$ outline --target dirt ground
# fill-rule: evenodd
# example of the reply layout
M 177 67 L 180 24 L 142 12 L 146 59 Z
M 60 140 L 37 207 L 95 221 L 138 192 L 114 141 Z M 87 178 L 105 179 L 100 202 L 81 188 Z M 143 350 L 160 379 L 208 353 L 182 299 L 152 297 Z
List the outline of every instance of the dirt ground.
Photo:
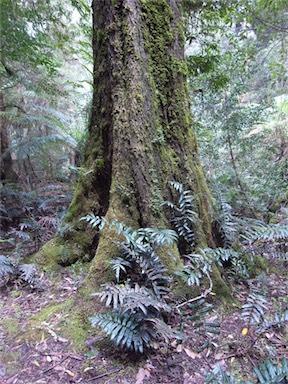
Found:
M 14 284 L 2 287 L 0 293 L 0 384 L 39 384 L 84 383 L 159 384 L 163 383 L 203 384 L 208 373 L 219 363 L 224 371 L 228 369 L 241 381 L 257 382 L 252 368 L 267 358 L 278 361 L 284 356 L 288 357 L 288 329 L 274 327 L 259 336 L 252 326 L 244 336 L 243 329 L 247 326 L 240 316 L 239 306 L 245 302 L 248 291 L 247 284 L 236 284 L 235 296 L 239 303 L 232 311 L 225 310 L 223 306 L 217 304 L 209 315 L 208 321 L 218 321 L 220 325 L 220 333 L 203 335 L 197 333 L 191 322 L 187 320 L 184 331 L 185 337 L 181 343 L 173 341 L 168 345 L 160 342 L 156 349 L 142 356 L 120 351 L 115 347 L 92 333 L 88 328 L 87 335 L 74 324 L 74 334 L 71 340 L 65 331 L 65 321 L 69 324 L 70 314 L 63 311 L 66 302 L 73 299 L 86 273 L 76 275 L 74 271 L 68 268 L 52 276 L 41 275 L 41 289 L 34 290 L 28 287 L 18 287 Z M 270 314 L 288 305 L 287 294 L 288 283 L 287 268 L 281 270 L 281 276 L 273 274 L 267 277 L 265 284 Z M 176 328 L 179 326 L 179 316 L 171 316 L 171 325 Z M 199 348 L 207 339 L 209 343 L 203 351 L 199 352 Z M 77 339 L 85 345 L 84 349 L 77 346 Z M 185 314 L 189 316 L 189 308 L 187 308 Z M 250 285 L 257 284 L 252 279 Z

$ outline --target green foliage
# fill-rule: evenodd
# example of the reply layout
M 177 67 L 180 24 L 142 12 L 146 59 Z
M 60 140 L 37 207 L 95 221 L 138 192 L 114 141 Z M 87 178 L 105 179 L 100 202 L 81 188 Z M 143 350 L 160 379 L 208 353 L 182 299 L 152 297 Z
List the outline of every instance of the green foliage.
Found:
M 14 268 L 10 260 L 6 257 L 2 255 L 0 255 L 0 280 L 2 280 L 6 277 L 13 274 L 14 272 Z
M 247 299 L 247 303 L 242 306 L 242 311 L 241 315 L 244 320 L 248 323 L 247 327 L 251 325 L 257 325 L 263 322 L 265 317 L 264 312 L 264 311 L 268 309 L 266 305 L 267 301 L 267 299 L 263 296 L 256 293 L 250 293 Z
M 236 381 L 235 377 L 229 372 L 224 371 L 221 366 L 220 364 L 216 364 L 215 368 L 213 369 L 207 377 L 205 381 L 206 384 L 214 383 L 215 384 L 241 384 L 240 382 Z M 244 384 L 243 381 L 242 384 Z
M 0 255 L 0 283 L 4 283 L 8 281 L 15 280 L 29 284 L 33 288 L 37 280 L 36 272 L 36 268 L 34 264 L 20 264 L 15 266 L 11 260 L 11 259 L 3 255 Z
M 182 257 L 188 260 L 184 267 L 176 273 L 189 285 L 195 285 L 200 286 L 202 280 L 205 276 L 211 278 L 210 274 L 212 271 L 212 264 L 215 263 L 221 267 L 223 267 L 223 262 L 239 260 L 240 254 L 235 251 L 231 248 L 223 249 L 225 248 L 203 248 L 205 249 L 200 249 L 198 253 L 189 254 Z M 237 265 L 235 262 L 235 273 L 237 273 Z
M 151 295 L 151 291 L 144 287 L 140 287 L 137 282 L 133 288 L 127 283 L 123 285 L 106 284 L 101 292 L 96 293 L 92 296 L 99 296 L 101 301 L 107 300 L 105 304 L 107 307 L 111 305 L 114 309 L 121 307 L 124 313 L 128 311 L 135 312 L 142 311 L 144 315 L 147 315 L 148 311 L 151 312 L 162 312 L 160 311 L 170 312 L 171 308 L 166 304 L 156 299 Z
M 285 383 L 286 380 L 288 380 L 288 363 L 287 359 L 283 357 L 282 360 L 281 365 L 276 364 L 271 361 L 272 360 L 267 360 L 264 362 L 262 362 L 258 368 L 254 368 L 254 370 L 257 376 L 257 378 L 261 384 L 276 384 Z
M 201 335 L 204 340 L 202 344 L 198 349 L 199 352 L 202 352 L 206 348 L 213 344 L 213 339 L 214 339 L 213 335 L 220 334 L 220 323 L 213 319 L 213 321 L 210 320 L 206 321 L 206 316 L 213 313 L 214 305 L 208 304 L 205 298 L 199 298 L 192 303 L 188 303 L 187 306 L 189 309 L 189 315 L 183 318 L 186 320 L 192 321 L 193 327 L 198 335 Z
M 283 357 L 280 365 L 276 363 L 274 363 L 269 359 L 264 362 L 260 363 L 259 367 L 255 367 L 254 371 L 260 384 L 284 384 L 288 378 L 288 365 L 287 358 Z M 225 372 L 222 368 L 220 364 L 217 364 L 210 374 L 207 377 L 205 383 L 208 384 L 212 383 L 223 384 L 252 384 L 250 381 L 245 383 L 236 379 L 235 377 L 228 372 Z
M 268 225 L 262 222 L 258 222 L 260 223 L 256 223 L 256 225 L 252 226 L 247 230 L 243 236 L 243 238 L 251 244 L 257 241 L 265 241 L 263 242 L 287 240 L 288 238 L 288 225 L 274 224 L 272 224 Z
M 147 348 L 152 347 L 159 338 L 170 339 L 180 336 L 165 323 L 163 316 L 172 310 L 165 302 L 163 297 L 169 292 L 168 285 L 171 280 L 167 275 L 167 271 L 164 267 L 161 260 L 156 252 L 160 247 L 173 244 L 178 238 L 174 231 L 166 229 L 142 228 L 134 230 L 117 221 L 108 223 L 106 219 L 92 214 L 88 214 L 80 220 L 85 220 L 98 231 L 103 230 L 104 226 L 108 225 L 124 238 L 124 241 L 115 241 L 119 249 L 119 256 L 114 258 L 110 263 L 115 274 L 117 285 L 111 283 L 103 285 L 103 290 L 94 294 L 108 307 L 112 307 L 112 312 L 97 315 L 91 318 L 92 324 L 100 326 L 109 338 L 118 345 L 141 353 Z
M 171 186 L 178 194 L 178 198 L 177 205 L 169 201 L 165 201 L 164 204 L 165 205 L 172 209 L 173 216 L 172 218 L 172 222 L 179 236 L 185 240 L 187 244 L 192 245 L 194 238 L 194 234 L 193 225 L 197 216 L 194 206 L 194 198 L 191 190 L 185 190 L 182 184 L 178 182 L 172 181 L 169 183 Z
M 236 237 L 237 225 L 236 221 L 232 213 L 232 208 L 225 198 L 217 182 L 215 182 L 217 195 L 219 204 L 220 204 L 218 217 L 216 219 L 219 225 L 220 231 L 223 241 L 224 248 L 227 248 L 231 246 Z
M 173 244 L 177 239 L 177 235 L 174 231 L 166 229 L 142 228 L 135 230 L 129 227 L 125 227 L 123 224 L 113 220 L 108 226 L 115 228 L 118 234 L 124 236 L 125 240 L 121 242 L 115 242 L 119 249 L 120 255 L 111 261 L 111 265 L 114 271 L 118 282 L 136 273 L 140 282 L 145 286 L 152 289 L 155 295 L 159 298 L 168 292 L 167 286 L 171 280 L 166 274 L 167 271 L 164 267 L 161 260 L 157 254 L 157 249 L 166 245 Z M 103 229 L 107 222 L 104 218 L 90 214 L 80 219 L 86 221 L 99 231 Z

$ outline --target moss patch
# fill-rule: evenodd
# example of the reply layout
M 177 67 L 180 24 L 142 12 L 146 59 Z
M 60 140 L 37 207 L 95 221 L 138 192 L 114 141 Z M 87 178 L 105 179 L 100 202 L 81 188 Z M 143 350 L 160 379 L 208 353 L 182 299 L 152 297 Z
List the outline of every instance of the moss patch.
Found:
M 8 339 L 12 339 L 19 333 L 20 329 L 19 322 L 17 319 L 13 318 L 7 318 L 2 320 L 1 321 L 0 323 L 3 328 L 4 328 L 4 332 L 6 332 L 8 336 Z
M 85 341 L 88 336 L 88 332 L 91 327 L 87 316 L 83 315 L 77 307 L 75 311 L 75 302 L 72 300 L 67 300 L 66 302 L 54 304 L 48 306 L 44 308 L 38 313 L 30 318 L 29 323 L 31 331 L 28 331 L 29 334 L 33 335 L 33 339 L 38 339 L 43 334 L 43 330 L 49 332 L 49 328 L 58 336 L 68 339 L 70 343 L 69 345 L 79 350 L 85 349 Z

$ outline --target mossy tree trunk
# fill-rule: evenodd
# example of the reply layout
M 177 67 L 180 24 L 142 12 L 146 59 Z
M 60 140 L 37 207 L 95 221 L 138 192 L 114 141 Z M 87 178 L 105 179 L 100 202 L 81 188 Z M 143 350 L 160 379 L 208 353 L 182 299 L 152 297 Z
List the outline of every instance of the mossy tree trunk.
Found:
M 65 244 L 62 250 L 62 263 L 67 264 L 77 261 L 94 258 L 91 269 L 99 281 L 105 280 L 107 265 L 115 249 L 113 245 L 114 235 L 108 228 L 100 236 L 85 222 L 78 219 L 92 211 L 96 215 L 105 216 L 108 220 L 115 219 L 135 228 L 150 226 L 166 227 L 169 222 L 169 212 L 164 209 L 161 203 L 166 199 L 171 199 L 168 181 L 173 180 L 182 182 L 194 192 L 199 212 L 199 220 L 195 227 L 197 245 L 212 245 L 211 222 L 209 211 L 210 196 L 199 160 L 197 144 L 193 130 L 186 85 L 186 67 L 184 59 L 184 39 L 181 14 L 181 0 L 93 0 L 94 91 L 92 113 L 83 166 L 85 170 L 80 178 L 76 192 L 68 213 L 60 241 Z

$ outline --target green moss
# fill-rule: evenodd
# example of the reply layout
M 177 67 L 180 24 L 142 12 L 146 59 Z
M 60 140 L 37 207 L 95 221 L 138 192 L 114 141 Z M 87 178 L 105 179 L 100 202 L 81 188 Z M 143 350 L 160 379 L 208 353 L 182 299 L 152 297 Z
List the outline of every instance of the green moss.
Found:
M 168 245 L 161 247 L 158 251 L 157 249 L 157 254 L 161 259 L 165 267 L 168 271 L 172 273 L 179 269 L 179 267 L 183 265 L 180 258 L 179 251 L 176 244 L 172 244 L 174 245 Z
M 18 349 L 18 351 L 11 351 L 11 347 L 10 346 L 2 345 L 4 346 L 0 346 L 0 361 L 5 367 L 5 373 L 7 377 L 8 377 L 20 372 L 21 369 L 23 368 L 21 360 L 21 353 Z
M 81 350 L 85 349 L 85 341 L 88 337 L 88 332 L 91 327 L 87 316 L 83 314 L 81 306 L 76 306 L 76 302 L 73 300 L 67 300 L 67 302 L 48 305 L 38 313 L 32 316 L 29 320 L 30 331 L 29 332 L 33 338 L 37 338 L 42 337 L 43 331 L 47 331 L 47 324 L 50 324 L 51 329 L 59 336 L 63 338 L 68 339 L 70 343 L 69 346 L 75 347 L 76 349 Z
M 57 239 L 53 239 L 49 241 L 44 245 L 42 247 L 37 253 L 29 258 L 29 262 L 34 262 L 42 268 L 47 271 L 57 271 L 61 269 L 59 262 L 61 259 L 62 252 L 63 248 L 63 244 L 58 243 Z
M 252 257 L 252 260 L 250 256 L 251 255 L 244 255 L 243 258 L 244 263 L 248 270 L 249 274 L 252 277 L 256 277 L 259 273 L 263 272 L 268 271 L 269 267 L 269 263 L 267 259 L 262 256 L 257 255 Z
M 63 309 L 68 305 L 64 302 L 65 303 L 61 303 L 51 304 L 47 306 L 42 309 L 36 314 L 31 317 L 29 321 L 32 327 L 36 327 L 40 325 L 43 322 L 48 322 L 51 318 L 53 316 L 56 314 L 60 314 Z
M 4 328 L 4 332 L 7 333 L 8 337 L 8 339 L 12 339 L 19 333 L 20 329 L 19 321 L 17 319 L 13 318 L 5 318 L 0 321 L 1 328 L 2 327 Z
M 229 306 L 233 304 L 237 304 L 235 298 L 233 298 L 231 291 L 227 284 L 223 279 L 219 270 L 214 264 L 212 267 L 212 270 L 213 291 L 215 294 L 217 299 L 222 301 L 227 306 Z
M 103 158 L 97 158 L 96 161 L 96 167 L 100 169 L 104 168 L 105 164 L 105 159 Z

